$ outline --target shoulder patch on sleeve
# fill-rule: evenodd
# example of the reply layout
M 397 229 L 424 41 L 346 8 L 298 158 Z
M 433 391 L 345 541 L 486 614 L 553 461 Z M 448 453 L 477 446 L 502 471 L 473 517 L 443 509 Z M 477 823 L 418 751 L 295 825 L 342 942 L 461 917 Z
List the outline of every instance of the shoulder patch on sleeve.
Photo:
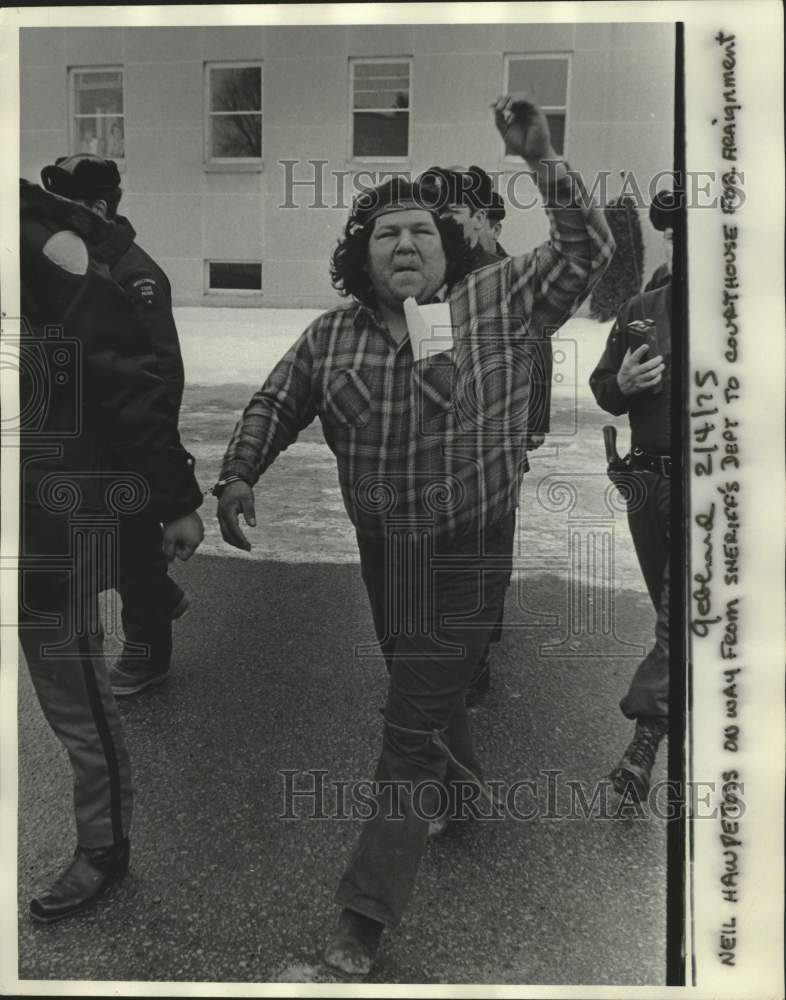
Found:
M 70 274 L 82 276 L 87 273 L 89 259 L 87 249 L 81 238 L 71 231 L 63 230 L 50 237 L 43 248 L 44 255 L 58 267 Z
M 139 301 L 142 305 L 151 305 L 155 302 L 158 292 L 158 286 L 155 280 L 152 276 L 143 276 L 132 281 L 130 286 L 129 293 Z

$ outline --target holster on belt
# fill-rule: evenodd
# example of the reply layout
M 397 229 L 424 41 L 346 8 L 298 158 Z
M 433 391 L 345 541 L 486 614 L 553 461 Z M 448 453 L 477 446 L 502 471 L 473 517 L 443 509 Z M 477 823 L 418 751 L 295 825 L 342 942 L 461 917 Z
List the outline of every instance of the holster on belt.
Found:
M 616 483 L 620 476 L 626 474 L 630 471 L 629 456 L 622 458 L 619 455 L 617 449 L 617 429 L 612 425 L 605 425 L 602 429 L 607 463 L 607 473 L 611 481 Z
M 603 434 L 607 463 L 607 476 L 616 487 L 624 501 L 629 506 L 637 492 L 635 483 L 636 477 L 631 465 L 631 456 L 620 457 L 617 450 L 617 429 L 612 425 L 604 425 Z

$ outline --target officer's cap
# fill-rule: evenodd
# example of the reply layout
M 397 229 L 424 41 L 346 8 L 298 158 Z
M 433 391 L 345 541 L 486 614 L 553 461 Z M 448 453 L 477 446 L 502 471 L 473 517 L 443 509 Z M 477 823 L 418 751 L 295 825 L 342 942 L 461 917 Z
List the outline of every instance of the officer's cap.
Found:
M 656 230 L 662 232 L 669 228 L 674 228 L 678 207 L 676 195 L 669 191 L 661 191 L 656 194 L 650 206 L 649 213 L 650 222 Z
M 500 222 L 505 218 L 506 212 L 504 201 L 500 194 L 494 189 L 492 179 L 486 171 L 475 165 L 470 165 L 467 171 L 468 176 L 477 178 L 477 194 L 479 205 L 487 210 L 487 216 L 492 223 Z
M 54 164 L 46 166 L 41 170 L 41 178 L 45 188 L 55 194 L 68 198 L 97 198 L 119 188 L 121 181 L 120 173 L 115 162 L 92 154 L 78 154 L 73 156 L 57 158 Z
M 480 167 L 473 165 L 466 170 L 456 168 L 430 167 L 421 176 L 421 180 L 426 179 L 433 181 L 440 190 L 440 207 L 444 209 L 452 205 L 465 205 L 473 210 L 486 209 L 490 214 L 495 213 L 495 221 L 501 220 L 505 214 L 504 204 L 501 198 L 494 190 L 491 177 Z
M 465 173 L 476 180 L 476 189 L 477 207 L 485 208 L 490 219 L 495 222 L 500 221 L 505 218 L 506 212 L 504 202 L 498 192 L 494 189 L 492 179 L 488 173 L 477 165 L 471 165 Z

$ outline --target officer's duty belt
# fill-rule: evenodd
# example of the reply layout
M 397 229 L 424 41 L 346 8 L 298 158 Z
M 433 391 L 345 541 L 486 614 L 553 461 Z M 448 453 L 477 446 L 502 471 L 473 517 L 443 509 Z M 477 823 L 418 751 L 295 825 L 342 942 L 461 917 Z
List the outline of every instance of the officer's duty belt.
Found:
M 631 467 L 635 469 L 649 471 L 668 478 L 671 473 L 671 457 L 667 455 L 656 455 L 647 453 L 640 449 L 634 447 L 630 454 L 630 461 Z

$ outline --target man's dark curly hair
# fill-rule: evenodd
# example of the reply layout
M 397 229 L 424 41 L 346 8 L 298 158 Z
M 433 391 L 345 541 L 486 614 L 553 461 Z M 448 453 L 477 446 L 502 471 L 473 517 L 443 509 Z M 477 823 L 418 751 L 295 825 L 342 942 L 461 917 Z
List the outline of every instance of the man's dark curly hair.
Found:
M 331 259 L 331 278 L 333 286 L 342 296 L 352 296 L 367 307 L 374 308 L 376 304 L 376 297 L 367 268 L 368 247 L 375 220 L 358 230 L 351 217 L 345 227 L 344 236 L 337 244 Z M 442 218 L 433 215 L 441 240 L 447 263 L 445 282 L 449 289 L 472 271 L 471 248 L 459 223 L 450 217 Z

